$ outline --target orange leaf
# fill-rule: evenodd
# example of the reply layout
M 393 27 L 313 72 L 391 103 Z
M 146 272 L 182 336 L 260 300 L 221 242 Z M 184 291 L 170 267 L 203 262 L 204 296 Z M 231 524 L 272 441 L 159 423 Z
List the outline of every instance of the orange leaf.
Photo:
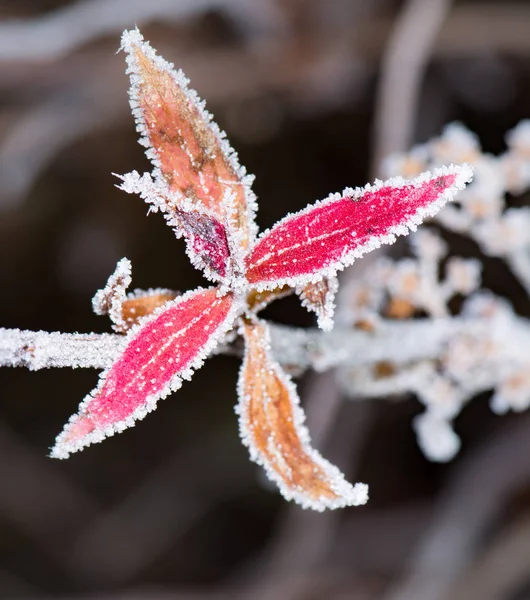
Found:
M 113 329 L 119 333 L 126 333 L 130 328 L 138 323 L 141 318 L 150 314 L 167 302 L 176 298 L 180 293 L 165 289 L 136 290 L 127 295 L 126 291 L 131 282 L 131 262 L 124 257 L 118 263 L 113 273 L 109 278 L 105 287 L 97 291 L 92 301 L 94 312 L 99 315 L 109 315 Z
M 297 290 L 303 306 L 308 310 L 316 313 L 319 327 L 326 331 L 331 330 L 333 326 L 334 302 L 334 298 L 338 288 L 338 281 L 336 277 L 324 277 L 316 283 L 309 283 L 302 288 Z
M 239 380 L 240 401 L 237 411 L 240 418 L 240 430 L 244 444 L 249 448 L 251 459 L 264 466 L 269 477 L 278 484 L 280 490 L 287 499 L 293 499 L 303 507 L 321 511 L 325 509 L 364 504 L 367 500 L 367 487 L 364 483 L 353 486 L 346 481 L 338 469 L 332 465 L 310 446 L 309 433 L 303 424 L 304 417 L 295 388 L 290 379 L 269 354 L 268 328 L 263 321 L 245 320 L 243 331 L 246 343 L 246 353 Z
M 143 136 L 141 143 L 149 148 L 147 155 L 159 169 L 170 190 L 195 204 L 206 208 L 224 224 L 232 223 L 241 234 L 243 245 L 247 248 L 250 231 L 255 198 L 250 189 L 250 179 L 238 162 L 236 155 L 194 91 L 187 88 L 188 81 L 181 71 L 176 71 L 172 65 L 157 55 L 137 30 L 123 32 L 122 47 L 128 54 L 127 61 L 131 78 L 130 100 L 139 130 Z
M 137 290 L 124 301 L 121 306 L 122 320 L 126 327 L 125 331 L 138 323 L 140 319 L 154 312 L 156 309 L 177 297 L 179 293 L 169 290 L 156 289 L 154 290 Z

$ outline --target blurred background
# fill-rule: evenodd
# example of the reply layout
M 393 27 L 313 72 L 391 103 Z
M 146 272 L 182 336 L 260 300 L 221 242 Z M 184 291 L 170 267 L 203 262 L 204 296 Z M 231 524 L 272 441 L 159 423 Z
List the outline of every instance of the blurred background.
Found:
M 530 4 L 524 0 L 133 0 L 0 0 L 0 324 L 5 327 L 66 332 L 110 331 L 108 319 L 93 315 L 90 301 L 124 255 L 133 263 L 133 287 L 188 290 L 203 282 L 159 214 L 148 217 L 143 202 L 116 189 L 114 173 L 149 170 L 129 112 L 123 54 L 116 54 L 122 29 L 137 25 L 162 55 L 184 70 L 256 180 L 260 228 L 342 187 L 361 185 L 376 176 L 381 157 L 437 135 L 445 123 L 458 119 L 478 134 L 486 151 L 497 153 L 504 149 L 504 133 L 530 114 Z M 239 359 L 219 355 L 137 427 L 60 463 L 46 457 L 55 436 L 97 379 L 96 371 L 3 369 L 0 373 L 0 598 L 85 598 L 346 600 L 530 599 L 530 415 L 493 416 L 486 393 L 469 404 L 455 424 L 464 448 L 454 461 L 444 465 L 429 463 L 419 451 L 409 422 L 421 410 L 416 400 L 353 402 L 342 396 L 332 373 L 305 375 L 298 384 L 316 446 L 352 480 L 369 483 L 371 498 L 367 506 L 315 515 L 283 501 L 240 445 L 234 408 Z M 274 303 L 266 312 L 272 321 L 305 327 L 315 324 L 294 297 Z M 506 295 L 522 296 L 516 280 L 499 267 Z

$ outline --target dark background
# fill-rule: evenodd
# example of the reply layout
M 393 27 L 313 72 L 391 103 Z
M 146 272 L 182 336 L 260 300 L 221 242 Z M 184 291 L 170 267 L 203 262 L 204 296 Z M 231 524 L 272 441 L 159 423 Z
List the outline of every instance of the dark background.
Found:
M 302 399 L 309 399 L 309 425 L 315 424 L 316 445 L 353 480 L 368 482 L 372 496 L 367 506 L 322 514 L 307 513 L 285 502 L 268 483 L 239 441 L 234 407 L 239 359 L 222 356 L 211 359 L 181 390 L 138 426 L 61 463 L 45 457 L 56 435 L 98 378 L 94 370 L 0 371 L 0 598 L 168 598 L 391 599 L 417 577 L 431 583 L 448 571 L 455 552 L 462 552 L 461 571 L 449 598 L 530 598 L 530 569 L 515 560 L 530 553 L 530 535 L 522 536 L 515 547 L 507 542 L 530 518 L 530 419 L 524 415 L 493 416 L 488 409 L 488 394 L 473 400 L 455 423 L 464 449 L 450 465 L 430 464 L 419 452 L 410 423 L 421 408 L 415 400 L 352 402 L 340 397 L 332 374 L 307 375 L 298 383 Z M 124 255 L 133 261 L 133 287 L 166 287 L 186 291 L 204 282 L 158 214 L 147 218 L 143 202 L 116 189 L 114 173 L 149 170 L 128 109 L 123 54 L 115 54 L 122 29 L 138 23 L 147 40 L 185 71 L 255 178 L 260 227 L 346 186 L 362 185 L 377 172 L 374 127 L 383 53 L 405 4 L 388 0 L 309 0 L 214 2 L 181 17 L 137 18 L 138 1 L 131 1 L 114 26 L 99 2 L 0 0 L 0 324 L 5 327 L 79 332 L 111 330 L 108 320 L 92 314 L 90 300 Z M 458 119 L 479 135 L 485 149 L 496 154 L 504 149 L 504 133 L 530 114 L 530 6 L 528 1 L 455 1 L 431 51 L 427 55 L 407 145 L 437 135 L 445 123 Z M 42 26 L 74 7 L 87 9 L 79 28 L 96 31 L 88 39 L 61 52 L 51 52 L 57 39 L 80 35 L 66 18 L 63 33 Z M 293 298 L 278 302 L 267 312 L 271 320 L 304 327 L 314 323 Z M 493 506 L 478 530 L 465 531 L 466 515 L 488 500 Z M 480 569 L 498 569 L 497 589 L 478 590 L 468 583 L 480 580 Z M 516 280 L 499 263 L 498 276 L 507 297 L 522 295 Z M 429 565 L 428 543 L 442 544 L 447 561 Z M 433 590 L 406 594 L 407 599 L 434 600 Z M 489 550 L 499 550 L 497 563 L 484 562 Z M 175 10 L 195 3 L 174 0 Z

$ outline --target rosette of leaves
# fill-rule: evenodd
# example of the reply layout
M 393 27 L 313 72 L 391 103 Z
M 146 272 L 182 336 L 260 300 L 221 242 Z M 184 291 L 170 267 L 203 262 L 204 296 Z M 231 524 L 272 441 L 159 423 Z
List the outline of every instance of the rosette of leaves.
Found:
M 122 354 L 101 376 L 98 386 L 85 398 L 58 438 L 51 455 L 61 459 L 130 426 L 154 409 L 158 401 L 178 389 L 231 330 L 242 336 L 246 347 L 238 385 L 239 399 L 237 410 L 243 443 L 248 447 L 252 460 L 262 465 L 285 497 L 313 510 L 363 504 L 367 499 L 367 485 L 359 483 L 352 485 L 312 447 L 294 384 L 270 353 L 268 324 L 257 316 L 266 304 L 290 290 L 297 292 L 305 306 L 316 313 L 320 327 L 331 328 L 338 272 L 365 253 L 415 229 L 422 219 L 435 213 L 472 178 L 469 166 L 445 166 L 408 182 L 401 177 L 336 194 L 282 220 L 259 236 L 255 222 L 256 200 L 251 188 L 252 179 L 239 164 L 237 157 L 182 73 L 157 55 L 137 30 L 124 32 L 122 42 L 131 79 L 130 102 L 141 139 L 155 168 L 151 174 L 130 173 L 122 177 L 121 189 L 141 196 L 153 210 L 161 212 L 178 237 L 184 237 L 190 260 L 212 284 L 177 296 L 165 289 L 125 294 L 131 279 L 130 262 L 122 258 L 107 285 L 93 298 L 96 312 L 110 315 L 115 330 L 125 335 Z

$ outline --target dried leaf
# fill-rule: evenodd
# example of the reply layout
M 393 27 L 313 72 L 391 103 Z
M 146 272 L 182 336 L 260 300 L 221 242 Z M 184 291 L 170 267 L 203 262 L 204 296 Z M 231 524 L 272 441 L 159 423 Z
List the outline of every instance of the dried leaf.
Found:
M 155 289 L 143 290 L 137 290 L 127 295 L 121 306 L 121 312 L 122 320 L 126 327 L 125 331 L 136 325 L 145 317 L 151 314 L 156 310 L 168 302 L 173 300 L 181 294 L 175 291 L 159 288 Z
M 355 190 L 350 189 L 308 207 L 297 214 L 288 216 L 262 235 L 247 258 L 247 281 L 259 289 L 266 289 L 284 284 L 301 286 L 318 281 L 322 276 L 334 276 L 336 272 L 353 263 L 355 259 L 385 243 L 393 243 L 397 235 L 405 235 L 425 218 L 434 214 L 471 179 L 472 172 L 469 166 L 453 166 L 437 169 L 432 173 L 427 173 L 410 182 L 397 178 Z
M 303 507 L 321 511 L 325 509 L 364 504 L 367 500 L 367 486 L 363 484 L 350 485 L 337 468 L 321 457 L 319 453 L 311 447 L 308 431 L 303 424 L 304 417 L 294 385 L 278 364 L 270 357 L 269 348 L 268 328 L 264 322 L 255 320 L 245 320 L 243 331 L 246 343 L 246 352 L 239 379 L 239 405 L 237 409 L 240 420 L 240 432 L 244 443 L 249 448 L 251 459 L 264 467 L 269 477 L 278 484 L 280 490 L 287 499 L 293 499 Z
M 236 155 L 194 91 L 187 87 L 188 81 L 181 71 L 176 71 L 173 65 L 158 56 L 137 30 L 123 32 L 122 47 L 127 54 L 128 72 L 131 76 L 130 102 L 142 137 L 141 143 L 148 148 L 147 154 L 158 169 L 171 191 L 210 211 L 225 225 L 229 224 L 239 231 L 241 243 L 246 246 L 255 233 L 252 226 L 255 198 L 250 189 L 251 180 L 239 164 Z
M 105 287 L 97 292 L 93 298 L 92 303 L 94 312 L 99 315 L 109 315 L 114 330 L 119 333 L 125 333 L 142 318 L 152 313 L 167 302 L 176 298 L 179 294 L 170 290 L 164 289 L 137 290 L 126 295 L 126 291 L 131 282 L 131 264 L 128 259 L 124 258 L 118 262 L 114 272 L 109 278 Z
M 310 311 L 316 313 L 319 327 L 326 331 L 330 331 L 333 327 L 333 317 L 335 306 L 334 301 L 335 295 L 338 289 L 338 279 L 335 277 L 324 277 L 315 283 L 310 283 L 299 289 L 297 291 L 301 299 L 302 305 Z
M 137 326 L 133 327 L 128 334 L 128 342 L 122 354 L 109 370 L 103 373 L 98 386 L 80 405 L 79 413 L 73 416 L 57 439 L 52 455 L 57 458 L 67 458 L 69 454 L 133 425 L 135 421 L 155 409 L 157 401 L 180 387 L 183 379 L 189 379 L 193 371 L 198 368 L 220 339 L 232 325 L 240 306 L 232 294 L 220 295 L 216 287 L 190 292 L 164 306 Z

